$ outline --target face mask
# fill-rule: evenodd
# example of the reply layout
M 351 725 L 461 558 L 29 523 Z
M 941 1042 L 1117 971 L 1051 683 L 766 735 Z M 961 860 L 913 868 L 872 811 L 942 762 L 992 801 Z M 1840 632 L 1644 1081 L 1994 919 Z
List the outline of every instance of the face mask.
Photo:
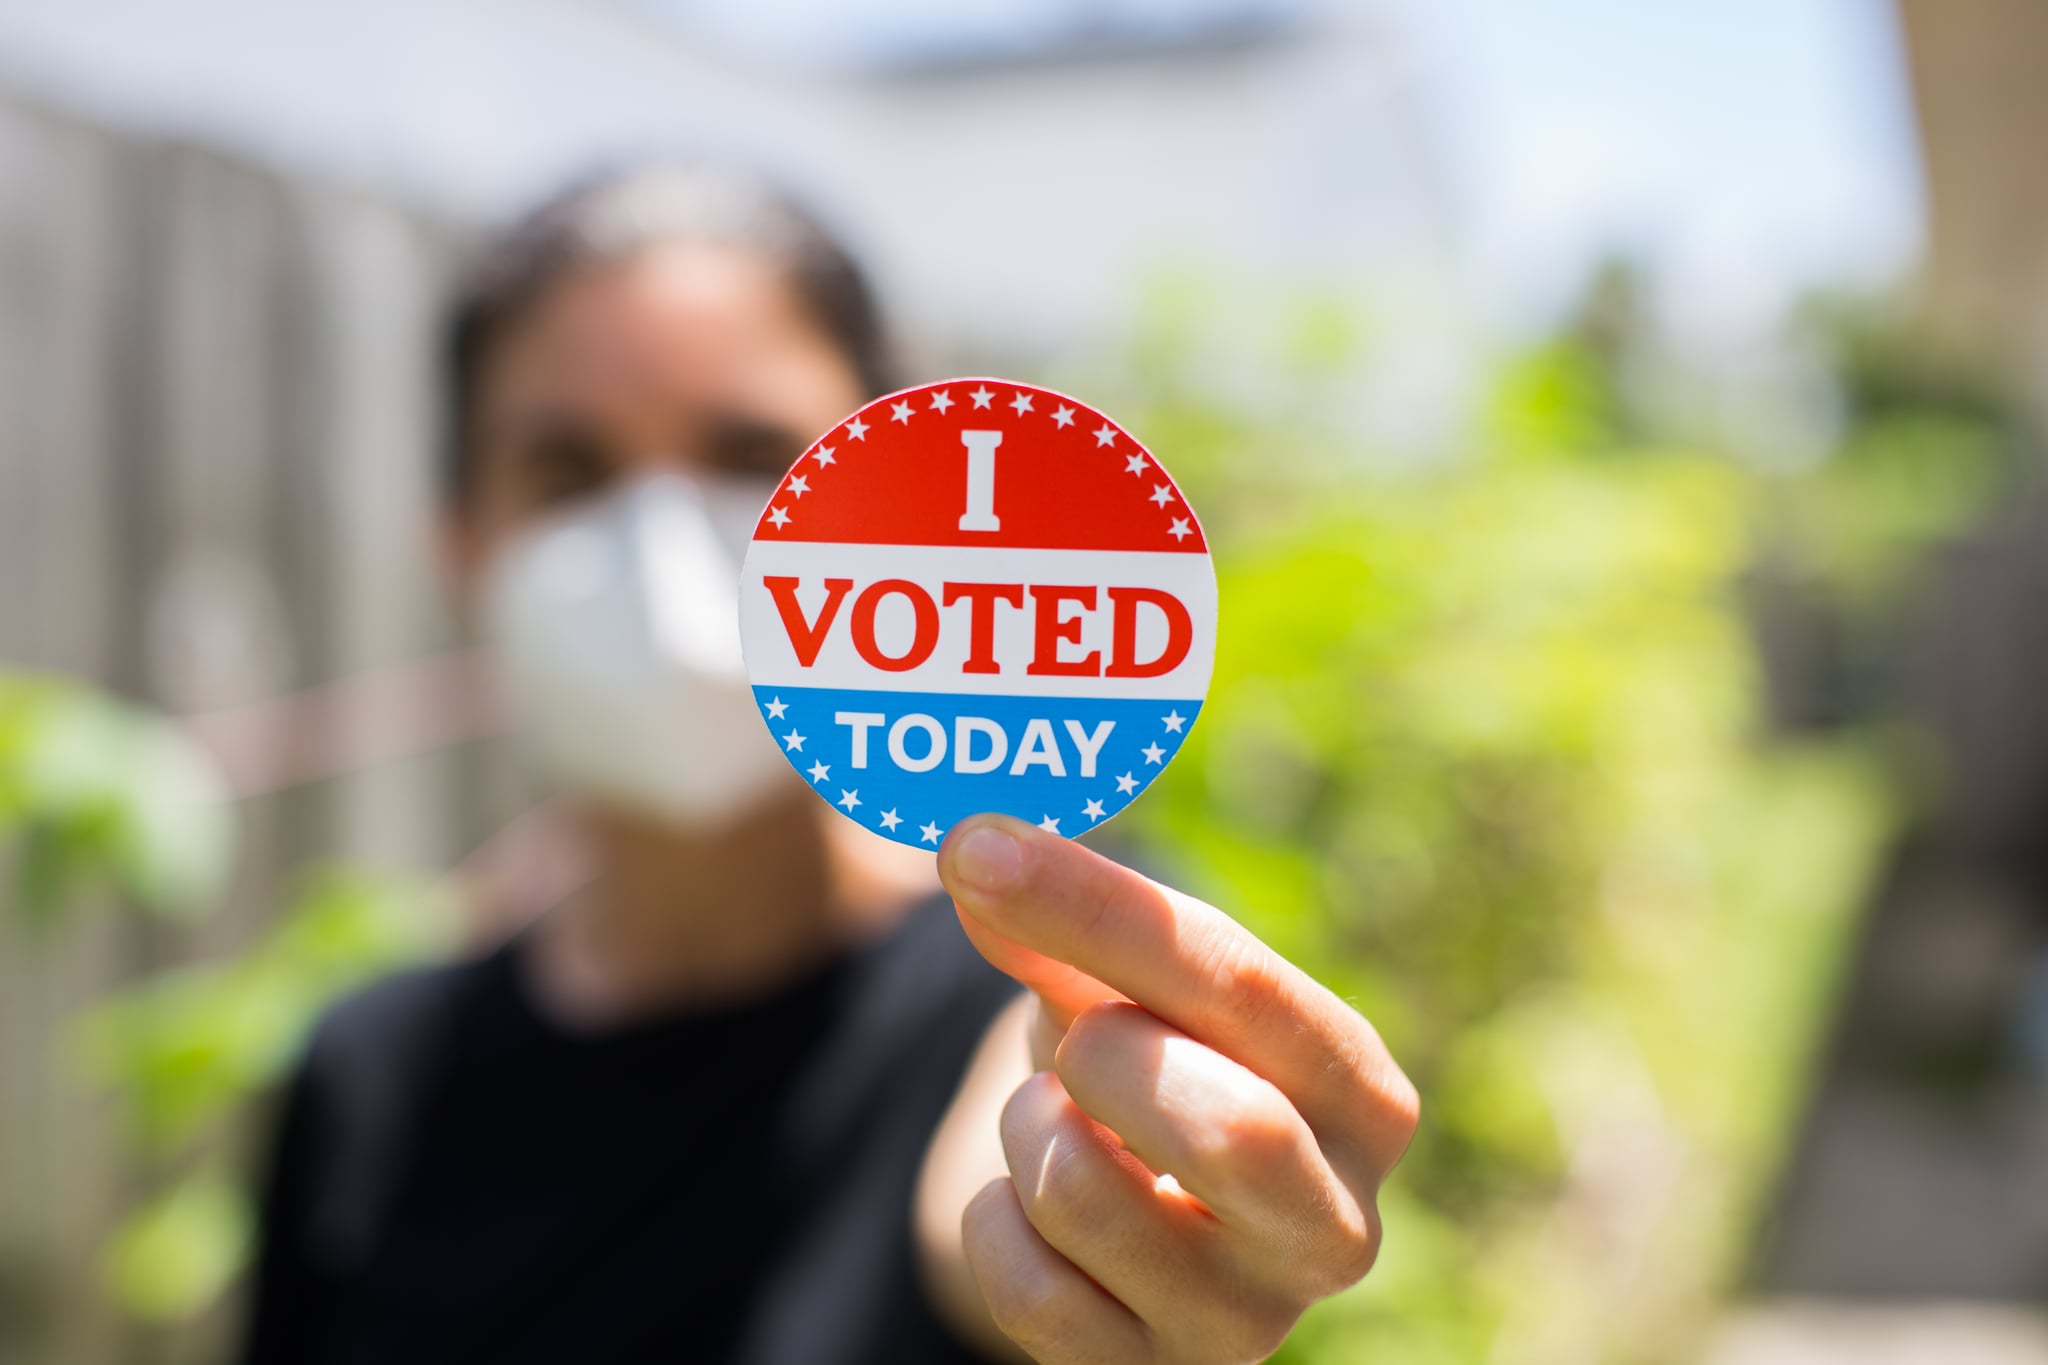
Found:
M 497 558 L 486 585 L 485 625 L 502 683 L 529 749 L 549 777 L 571 790 L 677 823 L 715 824 L 758 801 L 789 772 L 759 718 L 743 667 L 737 616 L 738 572 L 745 546 L 772 485 L 698 480 L 667 474 L 643 479 L 524 535 Z

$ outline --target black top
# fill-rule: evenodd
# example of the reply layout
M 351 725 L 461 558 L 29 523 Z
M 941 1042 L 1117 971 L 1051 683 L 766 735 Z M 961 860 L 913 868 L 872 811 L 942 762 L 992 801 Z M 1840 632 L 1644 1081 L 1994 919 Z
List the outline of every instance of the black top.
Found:
M 915 1282 L 909 1212 L 922 1153 L 989 1021 L 1017 989 L 972 951 L 943 899 L 915 910 L 885 938 L 834 960 L 768 998 L 714 1011 L 675 1015 L 596 1036 L 564 1032 L 534 1011 L 522 984 L 517 941 L 481 960 L 399 975 L 341 1004 L 322 1023 L 289 1093 L 267 1194 L 248 1365 L 404 1365 L 408 1362 L 802 1362 L 806 1365 L 974 1361 L 934 1318 Z

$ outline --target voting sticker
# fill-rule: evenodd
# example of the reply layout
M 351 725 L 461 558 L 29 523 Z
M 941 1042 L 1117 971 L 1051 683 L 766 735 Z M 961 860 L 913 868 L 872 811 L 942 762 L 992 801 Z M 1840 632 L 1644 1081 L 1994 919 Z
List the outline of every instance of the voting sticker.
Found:
M 935 849 L 952 824 L 982 810 L 1006 813 L 1072 837 L 1120 812 L 1162 772 L 1186 739 L 1206 697 L 1215 647 L 1218 595 L 1210 556 L 1197 518 L 1157 459 L 1113 421 L 1063 393 L 996 379 L 958 379 L 903 391 L 871 403 L 820 438 L 786 475 L 760 517 L 742 571 L 739 614 L 746 667 L 760 713 L 787 759 L 822 798 L 864 827 L 906 845 Z

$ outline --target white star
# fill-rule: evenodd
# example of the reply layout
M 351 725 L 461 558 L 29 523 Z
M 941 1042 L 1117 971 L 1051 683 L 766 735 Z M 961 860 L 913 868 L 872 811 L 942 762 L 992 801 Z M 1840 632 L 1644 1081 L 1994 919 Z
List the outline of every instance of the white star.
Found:
M 895 421 L 907 424 L 913 414 L 913 409 L 911 404 L 907 400 L 896 403 L 892 408 L 892 416 Z
M 1175 709 L 1162 718 L 1167 731 L 1175 733 L 1183 733 L 1183 727 L 1185 723 L 1185 718 L 1181 717 Z
M 1173 493 L 1168 485 L 1158 485 L 1148 499 L 1157 505 L 1163 507 L 1169 502 L 1173 500 Z
M 789 524 L 790 517 L 786 510 L 779 506 L 771 508 L 769 516 L 770 523 L 779 528 Z
M 984 386 L 978 388 L 969 395 L 973 402 L 974 408 L 983 409 L 989 408 L 991 401 L 995 395 Z
M 842 795 L 836 804 L 849 811 L 862 804 L 857 796 L 857 789 L 850 790 L 842 789 Z
M 770 719 L 778 719 L 782 718 L 787 709 L 787 704 L 781 702 L 778 696 L 769 700 L 765 705 Z
M 801 751 L 806 738 L 793 728 L 790 733 L 782 737 L 785 743 L 786 751 Z
M 1055 423 L 1064 428 L 1072 425 L 1074 417 L 1074 409 L 1067 406 L 1061 406 L 1051 415 Z
M 789 491 L 795 496 L 799 498 L 809 490 L 806 476 L 796 475 L 789 480 Z
M 863 440 L 868 429 L 868 425 L 857 418 L 846 427 L 849 438 L 856 440 Z
M 1102 802 L 1097 799 L 1090 799 L 1085 805 L 1082 813 L 1093 821 L 1097 821 L 1105 817 L 1105 812 Z
M 1144 754 L 1148 765 L 1158 765 L 1162 763 L 1165 751 L 1155 743 L 1140 751 Z
M 1037 827 L 1051 833 L 1059 833 L 1059 822 L 1057 818 L 1047 815 L 1042 818 Z
M 1120 794 L 1129 794 L 1135 790 L 1137 783 L 1132 774 L 1127 772 L 1116 779 L 1116 784 Z
M 835 462 L 833 448 L 828 446 L 822 446 L 813 453 L 813 458 L 817 460 L 821 467 L 828 466 Z
M 934 824 L 928 822 L 920 827 L 921 841 L 936 844 L 939 840 L 942 831 Z
M 1113 446 L 1117 434 L 1114 428 L 1106 423 L 1094 433 L 1099 447 Z
M 1021 416 L 1024 413 L 1032 410 L 1032 400 L 1031 396 L 1019 390 L 1009 405 Z
M 1141 454 L 1134 454 L 1126 458 L 1127 472 L 1136 475 L 1142 475 L 1145 471 L 1145 457 Z
M 814 763 L 808 772 L 814 783 L 824 782 L 829 775 L 829 766 L 820 761 Z
M 1182 540 L 1192 532 L 1187 519 L 1183 518 L 1175 518 L 1168 532 L 1178 541 Z
M 891 808 L 880 815 L 880 824 L 884 829 L 893 831 L 902 821 L 895 809 Z
M 931 407 L 933 411 L 946 412 L 954 403 L 947 391 L 940 390 L 932 395 Z

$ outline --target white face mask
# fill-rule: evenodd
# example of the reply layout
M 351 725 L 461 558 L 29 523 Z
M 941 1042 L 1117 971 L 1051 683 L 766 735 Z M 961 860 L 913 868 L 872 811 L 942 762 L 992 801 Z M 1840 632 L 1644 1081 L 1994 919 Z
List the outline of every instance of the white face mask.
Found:
M 667 473 L 642 479 L 521 536 L 498 557 L 487 578 L 484 625 L 505 691 L 530 751 L 549 777 L 571 790 L 677 823 L 716 824 L 758 801 L 789 773 L 758 714 L 742 663 L 737 614 L 738 574 L 748 539 L 773 485 L 706 481 Z

